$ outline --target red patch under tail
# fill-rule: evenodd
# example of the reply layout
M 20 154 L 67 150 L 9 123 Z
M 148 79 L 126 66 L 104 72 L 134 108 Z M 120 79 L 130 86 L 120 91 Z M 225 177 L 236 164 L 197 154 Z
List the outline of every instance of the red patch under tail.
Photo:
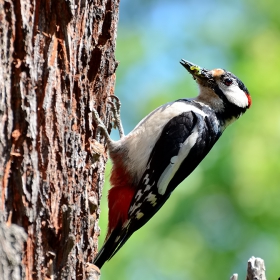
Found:
M 108 226 L 108 230 L 106 239 L 108 238 L 112 231 L 114 229 L 118 226 L 122 225 L 126 221 L 128 217 L 128 212 L 133 196 L 134 198 L 135 190 L 131 184 L 131 180 L 129 175 L 124 172 L 124 168 L 120 167 L 113 166 L 110 180 L 112 187 L 109 191 L 108 194 L 109 219 Z

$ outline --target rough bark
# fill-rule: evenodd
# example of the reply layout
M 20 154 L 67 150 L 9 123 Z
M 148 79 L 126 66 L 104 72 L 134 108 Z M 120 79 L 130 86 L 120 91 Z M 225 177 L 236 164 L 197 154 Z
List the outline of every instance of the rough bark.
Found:
M 114 91 L 116 63 L 114 56 L 118 15 L 118 0 L 75 1 L 71 0 L 1 0 L 0 6 L 0 186 L 1 221 L 4 225 L 9 218 L 12 225 L 17 225 L 23 228 L 27 235 L 23 250 L 22 267 L 14 272 L 19 276 L 11 279 L 84 279 L 88 278 L 87 268 L 97 250 L 97 238 L 99 234 L 98 221 L 99 216 L 98 209 L 104 177 L 104 168 L 107 158 L 104 147 L 95 141 L 95 130 L 90 109 L 95 108 L 104 116 L 106 112 L 106 99 Z

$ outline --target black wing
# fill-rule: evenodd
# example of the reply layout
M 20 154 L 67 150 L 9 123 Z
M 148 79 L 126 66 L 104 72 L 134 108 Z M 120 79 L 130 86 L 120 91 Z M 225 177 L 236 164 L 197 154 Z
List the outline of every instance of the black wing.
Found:
M 190 111 L 175 117 L 166 124 L 161 135 L 152 152 L 148 164 L 148 166 L 140 181 L 129 211 L 129 217 L 131 221 L 130 227 L 133 227 L 134 231 L 138 229 L 146 223 L 162 206 L 169 197 L 172 192 L 197 166 L 208 153 L 216 142 L 220 135 L 218 127 L 213 120 L 206 116 L 204 117 L 197 113 Z M 174 175 L 167 185 L 166 189 L 160 190 L 159 182 L 164 172 L 166 172 L 168 166 L 172 167 L 172 160 L 178 156 L 183 145 L 193 137 L 195 141 L 194 145 L 189 144 L 190 149 L 186 156 L 181 162 L 180 166 L 176 171 Z M 139 209 L 141 204 L 141 212 Z

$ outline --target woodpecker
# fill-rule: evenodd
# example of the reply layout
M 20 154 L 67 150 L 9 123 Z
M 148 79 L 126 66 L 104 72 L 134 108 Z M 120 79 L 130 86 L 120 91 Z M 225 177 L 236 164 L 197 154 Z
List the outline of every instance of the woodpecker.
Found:
M 103 131 L 107 141 L 109 153 L 113 165 L 110 178 L 111 188 L 108 193 L 109 218 L 107 235 L 103 246 L 94 260 L 95 265 L 101 268 L 106 261 L 113 257 L 135 231 L 142 227 L 162 207 L 173 191 L 198 165 L 208 153 L 219 138 L 227 126 L 240 117 L 251 106 L 251 98 L 248 91 L 243 82 L 230 72 L 223 69 L 207 70 L 183 59 L 180 62 L 197 82 L 199 89 L 199 94 L 196 98 L 188 99 L 181 99 L 168 103 L 157 108 L 144 118 L 128 135 L 124 136 L 119 114 L 119 105 L 116 111 L 117 126 L 120 134 L 120 140 L 116 141 L 111 140 L 105 126 L 95 110 L 94 117 L 97 124 Z

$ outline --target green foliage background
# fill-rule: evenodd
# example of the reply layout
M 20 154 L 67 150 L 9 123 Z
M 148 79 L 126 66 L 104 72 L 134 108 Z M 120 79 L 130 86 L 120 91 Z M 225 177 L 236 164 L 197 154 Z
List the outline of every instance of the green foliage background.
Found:
M 194 97 L 197 93 L 196 84 L 179 63 L 181 57 L 206 68 L 224 68 L 236 74 L 245 84 L 251 94 L 253 102 L 252 106 L 241 119 L 227 129 L 222 137 L 205 160 L 174 192 L 169 200 L 148 224 L 135 233 L 114 258 L 105 264 L 102 270 L 102 280 L 170 279 L 174 280 L 189 279 L 201 280 L 208 279 L 227 279 L 236 271 L 241 279 L 245 279 L 247 260 L 252 256 L 262 257 L 266 263 L 268 279 L 277 279 L 280 275 L 280 144 L 280 17 L 279 0 L 258 1 L 246 0 L 231 1 L 207 0 L 200 1 L 166 0 L 122 0 L 120 4 L 120 21 L 118 29 L 117 58 L 120 62 L 117 72 L 117 81 L 116 94 L 122 101 L 122 118 L 127 134 L 148 113 L 164 103 L 184 97 Z M 107 208 L 106 194 L 109 187 L 109 173 L 110 167 L 108 163 L 102 205 L 100 247 L 106 234 L 107 218 Z M 117 133 L 112 135 L 117 140 Z

